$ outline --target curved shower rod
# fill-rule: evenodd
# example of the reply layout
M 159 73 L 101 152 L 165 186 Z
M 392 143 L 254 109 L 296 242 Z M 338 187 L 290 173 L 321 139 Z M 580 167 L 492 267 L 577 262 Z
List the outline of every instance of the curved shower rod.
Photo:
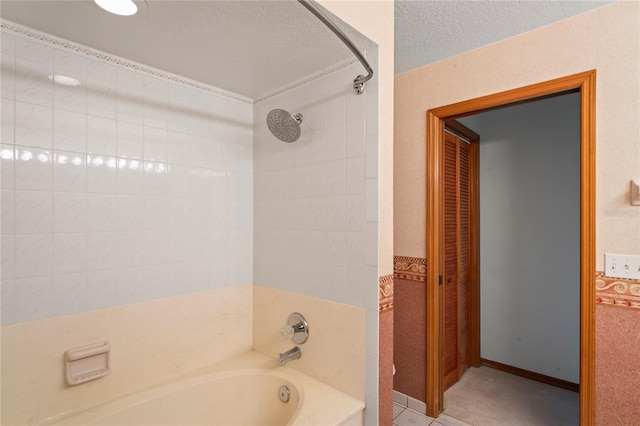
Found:
M 352 52 L 356 56 L 368 73 L 368 76 L 358 75 L 353 82 L 353 87 L 356 93 L 361 95 L 364 91 L 364 84 L 373 77 L 373 70 L 361 52 L 353 43 L 335 24 L 332 20 L 315 5 L 313 0 L 297 0 L 301 4 L 313 14 L 331 30 Z

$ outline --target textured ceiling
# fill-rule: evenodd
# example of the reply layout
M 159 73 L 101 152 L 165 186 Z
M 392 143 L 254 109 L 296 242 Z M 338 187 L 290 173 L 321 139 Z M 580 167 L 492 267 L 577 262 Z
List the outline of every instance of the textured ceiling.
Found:
M 401 73 L 423 65 L 535 29 L 609 3 L 614 1 L 556 0 L 552 1 L 534 0 L 485 1 L 481 0 L 450 0 L 446 1 L 428 0 L 395 0 L 395 74 Z
M 159 0 L 136 1 L 140 12 L 130 17 L 119 17 L 103 11 L 90 0 L 58 1 L 0 0 L 0 17 L 16 23 L 255 99 L 330 66 L 353 58 L 351 52 L 321 23 L 296 1 L 248 0 L 212 0 L 182 1 Z M 395 72 L 399 73 L 548 24 L 611 2 L 574 0 L 538 1 L 395 0 Z M 364 52 L 372 43 L 338 19 L 334 19 Z
M 327 67 L 353 58 L 352 54 L 332 32 L 296 1 L 171 1 L 157 0 L 137 1 L 138 13 L 127 18 L 106 13 L 90 0 L 74 1 L 1 1 L 0 14 L 4 19 L 78 43 L 202 82 L 255 99 Z M 369 42 L 342 22 L 335 19 L 343 31 L 352 37 L 361 50 L 365 50 Z

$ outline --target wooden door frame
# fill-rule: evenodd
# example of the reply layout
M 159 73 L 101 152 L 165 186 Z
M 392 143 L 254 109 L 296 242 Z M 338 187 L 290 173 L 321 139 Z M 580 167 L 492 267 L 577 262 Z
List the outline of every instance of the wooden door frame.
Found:
M 580 426 L 592 426 L 595 420 L 595 106 L 596 70 L 589 71 L 444 106 L 427 111 L 427 257 L 428 261 L 426 303 L 427 350 L 426 355 L 427 386 L 426 393 L 427 416 L 437 417 L 444 408 L 443 373 L 443 292 L 439 284 L 443 273 L 443 255 L 442 251 L 444 202 L 443 178 L 443 134 L 445 121 L 474 114 L 487 109 L 557 94 L 578 89 L 580 96 L 580 284 Z

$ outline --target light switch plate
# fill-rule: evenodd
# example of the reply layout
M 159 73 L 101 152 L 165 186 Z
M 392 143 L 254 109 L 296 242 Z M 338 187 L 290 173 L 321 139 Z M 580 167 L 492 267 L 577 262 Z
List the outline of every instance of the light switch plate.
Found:
M 605 253 L 605 275 L 609 277 L 632 279 L 640 279 L 640 255 L 614 254 Z

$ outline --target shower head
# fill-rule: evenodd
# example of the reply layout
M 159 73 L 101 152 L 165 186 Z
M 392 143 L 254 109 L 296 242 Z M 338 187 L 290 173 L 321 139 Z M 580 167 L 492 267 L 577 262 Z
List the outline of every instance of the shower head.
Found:
M 272 109 L 267 116 L 267 125 L 272 134 L 277 138 L 288 143 L 295 142 L 300 137 L 301 131 L 300 125 L 302 122 L 303 116 L 299 113 L 294 115 L 282 109 Z

